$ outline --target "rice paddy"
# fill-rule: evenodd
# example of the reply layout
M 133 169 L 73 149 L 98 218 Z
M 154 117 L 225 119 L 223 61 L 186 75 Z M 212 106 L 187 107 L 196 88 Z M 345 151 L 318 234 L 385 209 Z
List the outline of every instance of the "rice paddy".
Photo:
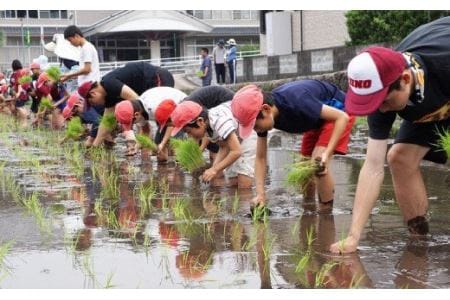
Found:
M 256 219 L 247 216 L 254 193 L 221 186 L 207 190 L 173 157 L 166 163 L 159 165 L 154 157 L 145 158 L 144 154 L 129 158 L 125 156 L 125 140 L 119 138 L 113 149 L 85 148 L 79 142 L 69 141 L 61 146 L 54 147 L 67 133 L 50 131 L 45 126 L 22 131 L 10 118 L 0 118 L 0 287 L 5 288 L 300 288 L 402 288 L 407 287 L 448 288 L 448 215 L 450 207 L 441 201 L 450 197 L 449 191 L 436 188 L 443 184 L 448 168 L 424 167 L 427 184 L 431 186 L 431 203 L 433 236 L 427 241 L 409 240 L 399 210 L 385 209 L 395 207 L 392 185 L 389 181 L 383 186 L 381 208 L 373 211 L 359 252 L 353 256 L 334 256 L 325 250 L 330 244 L 346 234 L 351 217 L 351 210 L 356 178 L 360 166 L 358 158 L 337 158 L 333 170 L 336 174 L 336 195 L 333 214 L 322 214 L 315 210 L 303 208 L 301 195 L 284 189 L 286 170 L 283 166 L 295 163 L 291 150 L 271 148 L 268 157 L 274 162 L 267 191 L 267 203 L 273 214 Z M 296 143 L 301 139 L 282 136 L 283 142 Z

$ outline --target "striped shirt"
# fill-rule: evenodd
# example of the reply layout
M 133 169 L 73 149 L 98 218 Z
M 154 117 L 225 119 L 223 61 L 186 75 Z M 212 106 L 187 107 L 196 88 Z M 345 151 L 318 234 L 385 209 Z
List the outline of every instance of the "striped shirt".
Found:
M 231 133 L 236 131 L 238 127 L 238 124 L 236 120 L 233 116 L 231 110 L 231 101 L 229 101 L 224 103 L 209 110 L 208 115 L 209 123 L 213 133 L 208 133 L 210 142 L 216 142 L 226 140 Z

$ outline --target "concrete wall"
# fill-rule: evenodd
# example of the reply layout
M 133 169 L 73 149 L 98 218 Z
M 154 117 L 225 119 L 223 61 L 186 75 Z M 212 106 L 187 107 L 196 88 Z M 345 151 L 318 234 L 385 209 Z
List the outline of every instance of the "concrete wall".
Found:
M 286 78 L 295 78 L 299 76 L 308 76 L 341 71 L 345 71 L 350 60 L 359 53 L 362 49 L 368 46 L 352 46 L 354 47 L 341 46 L 341 47 L 328 48 L 296 52 L 289 55 L 266 57 L 268 56 L 246 57 L 238 65 L 238 82 L 268 81 Z M 389 47 L 391 45 L 385 44 L 381 46 Z

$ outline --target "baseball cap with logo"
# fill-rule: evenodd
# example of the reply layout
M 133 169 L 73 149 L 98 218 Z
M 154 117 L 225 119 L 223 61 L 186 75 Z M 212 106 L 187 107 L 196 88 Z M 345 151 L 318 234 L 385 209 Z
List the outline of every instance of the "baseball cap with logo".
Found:
M 253 85 L 248 85 L 238 91 L 234 96 L 231 103 L 231 109 L 233 115 L 239 123 L 239 136 L 243 139 L 247 138 L 251 134 L 256 121 L 257 116 L 259 113 L 263 104 L 263 95 L 261 91 L 257 86 L 252 84 Z
M 161 130 L 163 129 L 170 117 L 172 113 L 175 109 L 177 105 L 176 104 L 172 99 L 166 99 L 161 102 L 157 107 L 154 113 L 155 119 L 158 123 L 160 126 Z
M 174 128 L 171 134 L 173 137 L 188 124 L 195 120 L 199 116 L 202 111 L 202 106 L 192 101 L 183 101 L 177 106 L 170 116 L 173 124 Z
M 349 86 L 346 97 L 346 111 L 351 114 L 356 115 L 367 115 L 376 111 L 381 105 L 388 93 L 390 85 L 398 79 L 407 65 L 402 53 L 393 50 L 388 48 L 380 47 L 369 47 L 350 61 L 347 72 L 348 76 L 348 82 Z
M 125 132 L 132 129 L 133 121 L 134 111 L 132 103 L 128 100 L 125 100 L 118 103 L 115 108 L 115 115 L 117 122 L 121 124 Z

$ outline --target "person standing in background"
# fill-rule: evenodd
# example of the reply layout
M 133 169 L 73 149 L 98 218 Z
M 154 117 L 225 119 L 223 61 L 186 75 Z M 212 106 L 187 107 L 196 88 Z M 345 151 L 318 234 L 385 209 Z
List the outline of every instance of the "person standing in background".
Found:
M 231 38 L 228 41 L 229 48 L 227 52 L 226 60 L 228 65 L 230 77 L 230 83 L 234 85 L 237 81 L 236 66 L 237 68 L 237 51 L 236 44 L 235 40 Z
M 202 85 L 203 87 L 211 85 L 212 75 L 211 60 L 209 57 L 209 50 L 206 48 L 202 48 L 200 53 L 202 57 L 202 62 L 200 70 L 202 74 L 200 77 L 202 80 Z
M 220 84 L 224 84 L 226 80 L 225 79 L 225 61 L 226 51 L 225 46 L 224 48 L 225 43 L 223 39 L 222 39 L 218 41 L 217 45 L 213 50 L 213 59 L 215 67 L 216 77 L 217 83 Z
M 64 32 L 64 38 L 70 42 L 73 46 L 77 47 L 81 47 L 80 62 L 80 67 L 78 71 L 61 76 L 61 81 L 64 82 L 72 78 L 78 77 L 78 86 L 81 86 L 84 82 L 93 81 L 100 81 L 100 75 L 98 55 L 97 51 L 93 45 L 88 41 L 84 37 L 81 31 L 77 26 L 71 25 L 66 28 Z

